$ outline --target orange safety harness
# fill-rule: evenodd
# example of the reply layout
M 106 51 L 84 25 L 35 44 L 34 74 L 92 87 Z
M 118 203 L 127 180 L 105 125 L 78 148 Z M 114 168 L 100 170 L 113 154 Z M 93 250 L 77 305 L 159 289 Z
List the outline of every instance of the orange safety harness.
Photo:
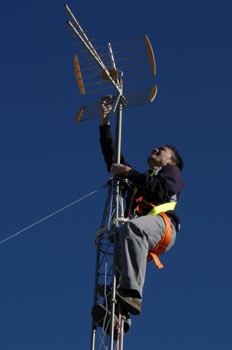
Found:
M 157 256 L 163 253 L 164 253 L 170 242 L 171 238 L 171 227 L 169 219 L 167 215 L 163 212 L 162 212 L 158 214 L 158 215 L 162 216 L 165 222 L 165 226 L 166 226 L 165 232 L 163 236 L 155 248 L 149 251 L 147 259 L 147 261 L 149 261 L 153 258 L 154 261 L 156 265 L 159 269 L 163 268 L 163 264 L 162 264 Z
M 163 264 L 159 261 L 158 255 L 163 254 L 167 248 L 170 242 L 171 238 L 171 226 L 170 221 L 165 211 L 172 210 L 174 210 L 176 203 L 176 202 L 165 203 L 157 206 L 145 200 L 143 196 L 135 199 L 135 194 L 136 196 L 137 189 L 135 189 L 134 194 L 133 196 L 137 204 L 136 211 L 138 214 L 143 215 L 144 210 L 146 210 L 150 208 L 152 208 L 148 213 L 147 215 L 160 215 L 163 219 L 165 223 L 165 232 L 163 236 L 154 249 L 150 250 L 148 253 L 147 261 L 150 261 L 152 258 L 159 269 L 163 268 Z M 155 175 L 155 172 L 154 172 L 150 174 L 151 177 Z
M 170 242 L 171 238 L 171 225 L 168 217 L 166 213 L 165 212 L 161 212 L 157 214 L 154 215 L 160 215 L 163 219 L 165 223 L 165 232 L 163 236 L 159 242 L 154 249 L 150 250 L 148 254 L 147 261 L 149 261 L 153 259 L 157 267 L 160 269 L 164 267 L 162 263 L 160 261 L 158 257 L 158 255 L 163 254 L 168 246 Z M 142 209 L 146 207 L 147 209 L 148 205 L 154 208 L 159 207 L 155 205 L 146 201 L 141 197 L 136 199 L 136 202 L 139 203 L 136 208 L 136 211 L 141 214 L 142 214 Z M 149 215 L 149 214 L 150 213 L 146 214 Z

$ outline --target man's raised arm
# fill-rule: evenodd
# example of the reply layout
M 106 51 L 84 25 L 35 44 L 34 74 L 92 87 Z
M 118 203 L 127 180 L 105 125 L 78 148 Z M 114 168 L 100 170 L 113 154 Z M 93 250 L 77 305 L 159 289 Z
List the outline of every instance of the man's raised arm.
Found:
M 111 172 L 111 168 L 113 163 L 114 163 L 114 155 L 115 147 L 113 138 L 111 133 L 110 126 L 109 115 L 112 109 L 112 104 L 108 103 L 109 101 L 112 97 L 111 95 L 105 95 L 101 100 L 100 105 L 101 109 L 100 122 L 100 141 L 101 147 L 105 162 L 106 162 L 108 171 Z M 129 167 L 129 165 L 125 160 L 122 154 L 121 153 L 120 165 L 124 166 Z M 113 173 L 112 172 L 113 177 L 115 174 L 115 170 L 113 175 Z M 117 174 L 119 175 L 118 171 Z

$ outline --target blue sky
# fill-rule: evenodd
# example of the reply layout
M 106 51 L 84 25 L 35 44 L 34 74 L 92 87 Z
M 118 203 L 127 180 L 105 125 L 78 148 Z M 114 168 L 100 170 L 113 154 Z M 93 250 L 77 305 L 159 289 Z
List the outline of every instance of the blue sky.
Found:
M 166 143 L 176 144 L 185 161 L 183 175 L 185 187 L 177 207 L 183 225 L 175 246 L 162 260 L 166 267 L 161 271 L 156 270 L 153 264 L 148 264 L 142 315 L 133 318 L 133 326 L 125 338 L 125 349 L 131 350 L 152 347 L 162 350 L 173 349 L 231 349 L 232 293 L 230 248 L 232 243 L 230 206 L 231 192 L 231 104 L 232 52 L 231 39 L 232 21 L 229 3 L 223 2 L 142 2 L 119 1 L 113 5 L 108 2 L 72 2 L 67 3 L 73 9 L 78 8 L 85 25 L 103 45 L 144 34 L 149 36 L 156 57 L 157 75 L 153 80 L 158 86 L 157 99 L 152 103 L 124 112 L 122 149 L 127 161 L 140 171 L 147 169 L 146 159 L 152 147 Z M 88 193 L 107 182 L 108 177 L 99 146 L 98 119 L 75 125 L 74 120 L 77 111 L 81 106 L 95 101 L 95 95 L 81 96 L 76 85 L 73 69 L 73 55 L 78 52 L 70 32 L 65 30 L 64 2 L 58 1 L 42 2 L 4 2 L 1 8 L 0 30 L 1 34 L 1 126 L 0 130 L 1 168 L 1 213 L 0 240 Z M 94 237 L 99 227 L 107 190 L 101 190 L 91 197 L 0 246 L 1 285 L 0 294 L 0 349 L 5 350 L 76 349 L 89 347 L 95 266 L 95 254 Z

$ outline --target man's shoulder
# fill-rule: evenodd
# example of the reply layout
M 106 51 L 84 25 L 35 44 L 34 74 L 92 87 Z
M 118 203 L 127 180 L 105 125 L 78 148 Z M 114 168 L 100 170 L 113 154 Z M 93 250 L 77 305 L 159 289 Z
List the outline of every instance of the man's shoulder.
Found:
M 179 168 L 176 165 L 172 164 L 167 164 L 167 165 L 162 167 L 158 173 L 158 175 L 161 174 L 171 174 L 181 176 L 181 172 Z
M 175 165 L 171 164 L 168 164 L 161 169 L 158 175 L 161 178 L 165 179 L 169 182 L 171 183 L 173 182 L 177 184 L 182 188 L 184 187 L 184 185 L 181 172 L 179 168 Z

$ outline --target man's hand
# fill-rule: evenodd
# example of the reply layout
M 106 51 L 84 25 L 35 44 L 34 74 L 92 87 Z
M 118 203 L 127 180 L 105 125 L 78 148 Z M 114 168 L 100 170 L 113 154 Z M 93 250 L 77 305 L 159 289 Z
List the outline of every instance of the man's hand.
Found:
M 112 98 L 112 95 L 105 95 L 107 96 L 103 96 L 100 103 L 101 109 L 100 125 L 108 125 L 110 124 L 108 116 L 112 109 L 112 104 L 107 104 L 107 101 Z
M 114 176 L 119 175 L 124 176 L 126 177 L 131 169 L 130 167 L 122 164 L 114 164 L 116 163 L 112 164 L 111 169 L 111 175 Z

